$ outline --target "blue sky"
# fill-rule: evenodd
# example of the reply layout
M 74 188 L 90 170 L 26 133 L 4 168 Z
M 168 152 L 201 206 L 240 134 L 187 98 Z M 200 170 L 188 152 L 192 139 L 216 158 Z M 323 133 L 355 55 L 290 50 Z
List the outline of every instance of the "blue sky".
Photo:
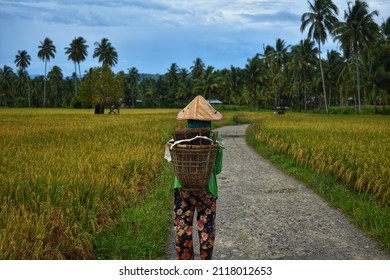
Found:
M 37 56 L 38 46 L 45 37 L 52 39 L 57 51 L 55 58 L 48 63 L 49 68 L 55 65 L 59 66 L 65 75 L 70 75 L 74 69 L 73 63 L 67 60 L 64 49 L 76 37 L 81 36 L 85 38 L 89 46 L 87 60 L 81 63 L 82 72 L 99 65 L 97 58 L 92 58 L 95 43 L 104 37 L 108 39 L 118 52 L 118 64 L 112 69 L 116 72 L 123 70 L 127 72 L 129 68 L 136 67 L 140 73 L 166 73 L 171 64 L 175 63 L 181 68 L 190 68 L 197 57 L 201 58 L 207 66 L 211 65 L 217 69 L 230 68 L 230 66 L 245 67 L 247 60 L 263 50 L 263 46 L 270 45 L 274 46 L 277 38 L 283 39 L 290 45 L 298 44 L 307 35 L 300 32 L 300 18 L 303 13 L 308 11 L 308 1 L 264 0 L 257 1 L 247 0 L 119 0 L 110 1 L 88 0 L 0 0 L 0 67 L 7 65 L 16 70 L 14 60 L 18 50 L 26 50 L 32 58 L 31 64 L 27 70 L 31 74 L 43 74 L 44 64 Z M 380 13 L 377 22 L 381 23 L 390 16 L 390 1 L 386 0 L 369 1 L 370 11 L 377 9 Z M 339 9 L 339 19 L 343 19 L 344 12 L 347 8 L 347 0 L 333 0 Z M 337 45 L 329 38 L 325 47 L 337 49 Z

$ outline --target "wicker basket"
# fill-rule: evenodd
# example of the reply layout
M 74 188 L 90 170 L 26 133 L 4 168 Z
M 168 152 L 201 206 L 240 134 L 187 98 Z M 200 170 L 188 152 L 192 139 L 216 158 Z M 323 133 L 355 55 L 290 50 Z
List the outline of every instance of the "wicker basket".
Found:
M 210 137 L 210 133 L 211 129 L 209 128 L 188 128 L 184 129 L 177 129 L 172 132 L 172 134 L 174 141 L 177 141 L 185 139 L 190 139 L 196 136 L 203 136 Z M 200 139 L 196 139 L 192 141 L 187 144 L 194 145 L 199 145 L 210 144 L 210 142 L 206 140 Z
M 171 150 L 172 143 L 167 143 L 170 149 L 171 157 L 177 179 L 183 188 L 183 190 L 198 191 L 204 190 L 207 186 L 213 170 L 219 144 L 199 145 L 180 145 L 182 144 L 175 145 Z

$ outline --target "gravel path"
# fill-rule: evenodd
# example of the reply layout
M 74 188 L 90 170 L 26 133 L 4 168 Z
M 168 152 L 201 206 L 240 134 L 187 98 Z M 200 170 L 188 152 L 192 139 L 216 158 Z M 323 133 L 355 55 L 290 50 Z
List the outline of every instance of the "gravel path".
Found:
M 374 241 L 366 237 L 360 230 L 350 223 L 346 217 L 333 208 L 329 207 L 324 200 L 293 178 L 286 175 L 274 167 L 246 144 L 245 138 L 246 124 L 237 126 L 228 126 L 217 129 L 222 137 L 224 148 L 223 171 L 218 175 L 219 191 L 219 198 L 217 202 L 217 229 L 216 242 L 214 250 L 214 259 L 221 260 L 236 260 L 240 259 L 257 260 L 262 259 L 275 260 L 279 259 L 296 260 L 315 260 L 390 259 L 389 255 L 378 247 Z M 167 259 L 175 259 L 174 229 L 167 244 Z M 195 245 L 198 238 L 194 235 Z

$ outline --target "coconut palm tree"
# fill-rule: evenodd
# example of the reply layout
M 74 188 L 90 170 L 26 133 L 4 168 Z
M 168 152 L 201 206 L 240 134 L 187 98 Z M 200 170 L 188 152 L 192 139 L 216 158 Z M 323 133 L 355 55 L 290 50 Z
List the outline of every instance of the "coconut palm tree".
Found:
M 41 41 L 38 47 L 39 51 L 38 52 L 38 57 L 43 60 L 44 64 L 45 64 L 44 75 L 45 79 L 44 80 L 44 91 L 43 102 L 43 106 L 46 107 L 46 94 L 47 68 L 47 62 L 51 60 L 50 59 L 55 57 L 56 49 L 57 48 L 53 45 L 53 41 L 50 38 L 46 37 L 42 43 Z
M 136 107 L 135 106 L 136 101 L 135 99 L 135 95 L 138 85 L 139 79 L 140 81 L 140 76 L 138 72 L 137 68 L 133 67 L 130 70 L 129 68 L 129 72 L 126 78 L 126 83 L 131 92 L 132 108 Z
M 114 47 L 111 44 L 107 38 L 102 38 L 100 43 L 96 42 L 95 41 L 95 46 L 96 46 L 94 51 L 93 58 L 97 57 L 99 58 L 99 62 L 102 62 L 102 65 L 107 65 L 111 67 L 116 65 L 118 61 L 118 54 Z
M 386 93 L 390 93 L 390 21 L 390 17 L 380 25 L 380 34 L 377 40 L 372 44 L 362 53 L 360 58 L 361 60 L 360 66 L 366 81 L 365 86 L 371 94 L 374 106 L 374 112 L 378 114 L 378 98 L 379 96 L 383 106 L 385 105 Z
M 340 74 L 343 64 L 343 59 L 341 55 L 338 51 L 334 50 L 332 50 L 327 52 L 327 59 L 324 69 L 325 67 L 325 74 L 329 81 L 330 82 L 328 88 L 328 97 L 329 105 L 331 105 L 332 98 L 333 99 L 335 99 L 332 94 L 332 93 L 336 92 L 342 92 L 338 90 L 339 83 L 338 85 L 337 80 Z M 341 98 L 339 98 L 340 102 Z M 338 103 L 341 104 L 341 102 Z
M 25 80 L 27 84 L 28 90 L 28 101 L 29 107 L 31 107 L 30 92 L 30 90 L 28 80 L 28 75 L 26 70 L 30 64 L 31 62 L 31 57 L 27 52 L 26 50 L 22 50 L 22 51 L 19 50 L 17 55 L 15 56 L 15 60 L 14 62 L 19 69 L 19 72 L 23 80 Z
M 226 79 L 226 93 L 227 103 L 230 105 L 233 99 L 237 100 L 241 100 L 240 99 L 242 92 L 242 83 L 243 83 L 241 75 L 242 70 L 238 67 L 234 67 L 232 64 L 230 68 L 230 71 L 227 72 Z
M 199 79 L 202 75 L 204 71 L 205 67 L 205 65 L 201 58 L 196 58 L 194 62 L 193 61 L 194 65 L 190 67 L 191 71 L 192 79 Z
M 262 75 L 262 61 L 259 57 L 259 54 L 258 54 L 252 58 L 247 60 L 247 63 L 243 71 L 244 78 L 244 82 L 245 82 L 249 92 L 250 97 L 251 97 L 253 109 L 257 109 L 258 107 L 258 94 L 259 88 L 262 83 L 261 79 Z
M 176 87 L 177 84 L 179 79 L 178 75 L 179 71 L 179 68 L 177 64 L 176 63 L 172 63 L 169 69 L 167 69 L 168 73 L 167 71 L 166 75 L 165 75 L 168 80 L 169 85 L 172 87 Z
M 190 75 L 189 71 L 185 68 L 181 68 L 179 71 L 178 75 L 179 81 L 178 85 L 177 96 L 176 97 L 179 102 L 183 101 L 187 101 L 190 97 L 192 93 L 192 80 L 190 79 Z
M 58 102 L 58 87 L 63 78 L 63 76 L 61 68 L 57 66 L 53 66 L 53 67 L 50 72 L 49 70 L 48 77 L 50 82 L 52 82 L 55 90 L 55 107 L 58 107 L 59 103 Z
M 168 90 L 164 96 L 165 102 L 169 103 L 175 101 L 177 95 L 179 83 L 179 78 L 178 73 L 179 75 L 179 69 L 180 69 L 176 63 L 172 63 L 169 69 L 167 69 L 167 72 L 164 77 L 166 81 L 168 86 Z
M 13 72 L 12 68 L 6 65 L 5 64 L 1 70 L 0 68 L 0 95 L 2 95 L 4 99 L 4 107 L 7 107 L 7 98 L 11 96 L 12 88 L 12 84 L 15 77 L 15 73 Z
M 383 38 L 387 44 L 390 44 L 390 17 L 388 17 L 387 20 L 382 23 L 381 28 L 381 33 L 383 37 Z
M 195 94 L 199 94 L 203 96 L 206 99 L 211 99 L 212 97 L 212 92 L 219 87 L 219 81 L 214 72 L 214 67 L 212 66 L 208 66 L 201 77 L 195 81 L 194 89 L 193 90 Z
M 335 36 L 335 39 L 339 41 L 343 50 L 345 56 L 352 59 L 355 65 L 357 78 L 358 106 L 358 111 L 361 111 L 360 77 L 359 63 L 359 57 L 361 53 L 368 49 L 370 44 L 375 41 L 379 32 L 379 27 L 374 20 L 374 16 L 378 16 L 378 11 L 369 12 L 367 2 L 356 0 L 354 5 L 352 7 L 352 3 L 348 3 L 348 10 L 345 11 L 344 16 L 345 22 L 336 23 L 334 32 Z
M 299 44 L 292 47 L 292 63 L 297 71 L 294 71 L 301 81 L 303 87 L 304 95 L 304 111 L 307 112 L 307 85 L 308 77 L 315 67 L 316 57 L 317 52 L 318 54 L 318 49 L 314 45 L 314 41 L 307 39 L 301 40 Z
M 75 68 L 75 73 L 74 77 L 75 83 L 75 93 L 77 97 L 77 91 L 77 64 L 78 66 L 80 79 L 81 77 L 80 62 L 84 61 L 88 54 L 88 50 L 87 52 L 88 45 L 86 45 L 86 41 L 83 37 L 79 36 L 81 37 L 75 38 L 73 39 L 69 47 L 65 47 L 65 52 L 68 56 L 68 60 L 72 60 L 74 62 Z
M 19 50 L 17 55 L 15 56 L 15 60 L 14 62 L 18 68 L 24 71 L 27 69 L 31 62 L 31 57 L 27 52 L 26 50 L 21 51 Z
M 338 20 L 336 16 L 338 13 L 338 9 L 332 0 L 312 0 L 315 2 L 312 3 L 308 1 L 310 11 L 302 15 L 301 20 L 301 25 L 300 29 L 302 33 L 309 25 L 308 36 L 309 39 L 314 39 L 318 44 L 318 56 L 321 74 L 322 83 L 324 99 L 325 103 L 325 109 L 328 114 L 329 112 L 327 102 L 325 82 L 324 73 L 322 65 L 321 50 L 321 43 L 324 44 L 327 39 L 327 32 L 332 32 L 334 25 Z
M 279 38 L 276 40 L 275 49 L 271 46 L 267 46 L 265 54 L 267 60 L 271 67 L 274 72 L 275 81 L 276 85 L 275 96 L 275 107 L 280 105 L 281 84 L 283 73 L 284 67 L 287 61 L 288 49 L 291 45 L 286 45 L 285 41 Z

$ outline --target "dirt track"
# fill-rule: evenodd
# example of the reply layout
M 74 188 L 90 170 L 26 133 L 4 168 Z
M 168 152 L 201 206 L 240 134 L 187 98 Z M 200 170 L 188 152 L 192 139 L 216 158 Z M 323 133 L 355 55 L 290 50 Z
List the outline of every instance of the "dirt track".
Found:
M 390 259 L 389 255 L 378 247 L 374 241 L 368 238 L 357 228 L 349 223 L 348 219 L 336 210 L 328 206 L 324 200 L 293 178 L 286 175 L 274 167 L 267 161 L 261 157 L 247 145 L 244 136 L 247 125 L 221 127 L 218 130 L 223 139 L 224 150 L 223 171 L 218 175 L 219 191 L 219 196 L 217 204 L 217 232 L 214 253 L 214 259 L 221 260 L 236 260 L 241 259 L 258 260 L 263 259 L 274 260 L 278 259 L 297 260 L 304 260 L 308 259 L 317 260 Z M 167 245 L 167 259 L 175 259 L 174 231 L 172 227 L 172 233 Z M 197 235 L 193 241 L 197 244 Z

